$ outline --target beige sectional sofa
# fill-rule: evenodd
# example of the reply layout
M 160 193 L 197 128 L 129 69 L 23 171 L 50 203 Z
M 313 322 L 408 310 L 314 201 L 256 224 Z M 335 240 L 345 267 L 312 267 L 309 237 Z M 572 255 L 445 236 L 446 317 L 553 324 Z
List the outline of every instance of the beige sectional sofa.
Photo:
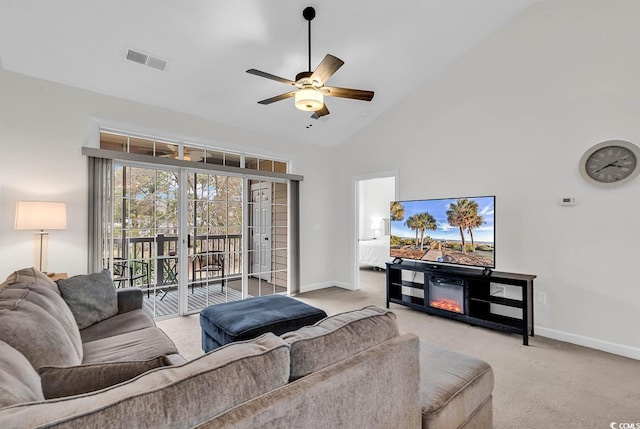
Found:
M 92 427 L 163 428 L 327 428 L 490 428 L 492 419 L 491 393 L 493 388 L 493 373 L 485 362 L 423 343 L 413 334 L 399 334 L 394 313 L 374 306 L 329 317 L 313 325 L 279 336 L 266 334 L 254 340 L 230 344 L 185 363 L 173 344 L 141 309 L 141 291 L 127 290 L 118 293 L 118 313 L 84 329 L 75 329 L 56 284 L 35 270 L 20 270 L 0 285 L 0 428 L 45 427 L 84 428 Z M 84 393 L 64 394 L 68 386 L 72 392 L 88 376 L 109 384 L 120 375 L 125 378 L 113 385 Z M 53 385 L 58 397 L 45 395 L 45 385 Z

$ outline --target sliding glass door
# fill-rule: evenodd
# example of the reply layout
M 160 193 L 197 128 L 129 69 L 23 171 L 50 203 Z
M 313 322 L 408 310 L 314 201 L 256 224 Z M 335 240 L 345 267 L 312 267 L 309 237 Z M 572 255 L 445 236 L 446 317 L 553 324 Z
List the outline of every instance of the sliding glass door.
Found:
M 113 196 L 109 238 L 104 257 L 105 265 L 112 269 L 115 287 L 141 287 L 144 292 L 144 309 L 157 318 L 197 312 L 209 305 L 243 299 L 247 297 L 287 292 L 288 256 L 288 191 L 286 182 L 266 181 L 189 169 L 142 166 L 116 161 L 113 167 Z

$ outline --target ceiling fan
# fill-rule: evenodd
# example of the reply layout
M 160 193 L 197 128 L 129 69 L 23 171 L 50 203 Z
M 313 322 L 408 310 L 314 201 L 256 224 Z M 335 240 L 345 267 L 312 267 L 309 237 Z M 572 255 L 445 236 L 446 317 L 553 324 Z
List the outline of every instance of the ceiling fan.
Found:
M 277 81 L 298 88 L 295 90 L 260 101 L 257 103 L 265 105 L 293 97 L 297 108 L 304 111 L 314 111 L 312 118 L 317 119 L 330 113 L 324 101 L 324 96 L 347 98 L 366 101 L 370 101 L 374 95 L 373 91 L 324 86 L 325 82 L 345 63 L 334 55 L 327 54 L 318 66 L 315 71 L 311 72 L 311 21 L 315 16 L 315 9 L 307 6 L 303 11 L 303 16 L 308 22 L 308 70 L 298 73 L 294 81 L 254 69 L 248 69 L 247 73 Z

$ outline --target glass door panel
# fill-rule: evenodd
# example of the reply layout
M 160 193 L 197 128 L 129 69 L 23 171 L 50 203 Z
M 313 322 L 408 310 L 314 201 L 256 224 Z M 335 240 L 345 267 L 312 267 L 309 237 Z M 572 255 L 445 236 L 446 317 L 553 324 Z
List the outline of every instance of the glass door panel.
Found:
M 288 228 L 288 191 L 287 184 L 283 183 L 263 181 L 250 181 L 249 211 L 250 217 L 248 225 L 250 249 L 249 256 L 248 291 L 250 296 L 261 296 L 270 294 L 287 292 Z
M 242 204 L 243 181 L 241 178 L 195 172 L 188 172 L 187 204 L 188 255 L 189 273 L 188 277 L 187 312 L 194 312 L 213 304 L 243 299 L 242 282 Z
M 144 297 L 143 306 L 154 318 L 178 314 L 178 234 L 179 228 L 178 205 L 179 175 L 177 171 L 135 167 L 116 163 L 114 167 L 113 236 L 113 245 L 109 257 L 115 286 L 120 287 L 139 287 L 143 289 Z

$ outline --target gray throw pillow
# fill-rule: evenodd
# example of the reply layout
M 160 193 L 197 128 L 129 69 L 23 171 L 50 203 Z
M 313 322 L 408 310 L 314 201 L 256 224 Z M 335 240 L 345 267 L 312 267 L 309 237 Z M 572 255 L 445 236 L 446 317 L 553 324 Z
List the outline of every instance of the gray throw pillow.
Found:
M 22 354 L 3 341 L 0 341 L 0 408 L 25 402 L 39 401 L 44 399 L 38 375 L 29 362 Z
M 70 309 L 62 297 L 56 284 L 45 275 L 32 268 L 17 270 L 9 277 L 0 290 L 0 340 L 4 341 L 24 355 L 33 366 L 34 370 L 43 365 L 59 365 L 63 366 L 80 365 L 83 357 L 83 348 L 77 323 Z
M 79 275 L 66 279 L 61 279 L 56 282 L 61 293 L 62 297 L 69 307 L 78 325 L 79 329 L 83 329 L 100 321 L 113 316 L 118 313 L 117 294 L 109 270 L 104 269 L 102 272 L 85 275 Z
M 42 391 L 45 399 L 50 399 L 83 394 L 109 387 L 131 379 L 150 370 L 168 365 L 164 355 L 146 361 L 112 362 L 65 367 L 45 366 L 39 368 L 38 373 L 41 378 Z

